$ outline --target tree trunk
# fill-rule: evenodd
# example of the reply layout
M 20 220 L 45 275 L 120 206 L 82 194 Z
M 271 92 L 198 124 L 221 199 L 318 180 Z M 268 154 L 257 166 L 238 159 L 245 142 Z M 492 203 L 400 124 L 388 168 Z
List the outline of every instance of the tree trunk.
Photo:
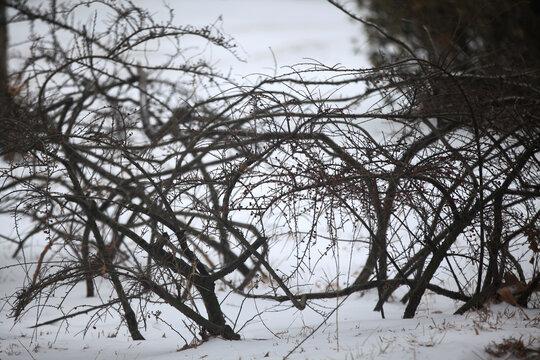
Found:
M 4 101 L 4 96 L 8 93 L 7 89 L 8 79 L 7 63 L 8 37 L 8 30 L 6 12 L 6 7 L 5 0 L 0 0 L 0 93 L 2 97 L 0 101 Z
M 7 62 L 8 58 L 7 54 L 8 48 L 8 27 L 6 13 L 6 7 L 5 0 L 0 0 L 0 116 L 2 117 L 7 116 L 8 111 L 7 111 L 9 102 L 10 102 L 9 96 L 8 85 L 9 84 L 8 77 Z

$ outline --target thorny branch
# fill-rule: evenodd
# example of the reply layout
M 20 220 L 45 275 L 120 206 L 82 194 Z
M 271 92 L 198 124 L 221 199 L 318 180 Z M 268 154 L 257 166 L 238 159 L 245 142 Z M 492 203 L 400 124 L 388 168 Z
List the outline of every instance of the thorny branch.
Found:
M 135 56 L 138 51 L 168 38 L 175 45 L 184 36 L 194 36 L 234 53 L 233 43 L 213 28 L 177 27 L 171 22 L 157 24 L 143 9 L 99 1 L 90 2 L 89 6 L 104 7 L 115 14 L 113 27 L 103 32 L 95 22 L 80 26 L 73 21 L 78 7 L 56 9 L 60 17 L 24 3 L 8 1 L 4 4 L 17 14 L 11 20 L 47 23 L 54 30 L 35 38 L 49 45 L 32 48 L 32 56 L 10 75 L 3 89 L 1 163 L 2 185 L 0 196 L 2 214 L 14 213 L 18 236 L 0 235 L 23 250 L 27 242 L 45 239 L 51 248 L 32 270 L 36 277 L 11 299 L 15 318 L 23 315 L 30 304 L 61 288 L 86 280 L 89 296 L 93 296 L 93 283 L 98 276 L 111 282 L 117 297 L 95 309 L 118 305 L 134 339 L 143 339 L 138 326 L 145 314 L 134 311 L 129 302 L 143 294 L 170 305 L 201 329 L 201 334 L 239 340 L 222 309 L 216 284 L 224 285 L 245 297 L 291 303 L 301 311 L 311 302 L 378 288 L 377 312 L 399 287 L 407 287 L 405 317 L 413 317 L 426 290 L 463 302 L 463 309 L 482 305 L 502 285 L 505 274 L 516 274 L 528 284 L 519 301 L 525 305 L 540 281 L 537 268 L 540 238 L 539 127 L 538 119 L 540 83 L 538 72 L 444 68 L 419 57 L 409 48 L 410 58 L 371 69 L 350 69 L 313 64 L 293 66 L 289 73 L 260 79 L 256 84 L 242 85 L 193 58 L 179 45 L 172 56 L 152 60 Z M 345 277 L 339 268 L 332 280 L 317 279 L 318 269 L 329 258 L 339 256 L 343 243 L 351 251 Z M 12 81 L 23 76 L 27 88 L 13 92 Z M 276 266 L 275 253 L 290 257 L 286 266 Z M 68 44 L 57 41 L 59 31 L 72 35 Z M 523 266 L 524 259 L 534 264 L 532 272 Z

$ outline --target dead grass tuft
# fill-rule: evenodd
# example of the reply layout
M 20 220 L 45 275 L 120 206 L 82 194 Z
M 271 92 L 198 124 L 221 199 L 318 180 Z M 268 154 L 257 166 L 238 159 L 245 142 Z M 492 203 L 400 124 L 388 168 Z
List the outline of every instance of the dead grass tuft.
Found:
M 523 338 L 516 339 L 512 337 L 506 338 L 500 343 L 493 342 L 484 349 L 489 354 L 498 358 L 506 355 L 513 356 L 520 359 L 534 360 L 540 358 L 540 348 L 533 348 L 534 339 L 531 337 L 526 345 L 522 339 Z

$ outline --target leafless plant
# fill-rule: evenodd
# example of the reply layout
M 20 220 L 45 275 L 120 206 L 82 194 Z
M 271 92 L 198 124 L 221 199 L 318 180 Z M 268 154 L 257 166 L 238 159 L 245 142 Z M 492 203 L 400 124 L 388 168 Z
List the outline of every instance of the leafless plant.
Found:
M 426 289 L 465 303 L 459 311 L 482 305 L 496 291 L 506 273 L 516 273 L 528 286 L 518 299 L 523 306 L 538 285 L 539 181 L 538 72 L 484 71 L 454 71 L 415 57 L 372 69 L 346 69 L 317 63 L 294 66 L 288 74 L 265 78 L 251 86 L 239 85 L 188 55 L 181 46 L 163 61 L 136 59 L 136 53 L 167 39 L 176 44 L 189 35 L 234 53 L 234 45 L 214 28 L 177 27 L 170 22 L 158 23 L 138 7 L 95 1 L 90 6 L 105 7 L 111 15 L 109 29 L 101 33 L 93 22 L 79 27 L 71 20 L 79 6 L 51 8 L 49 12 L 15 1 L 6 1 L 18 21 L 45 22 L 51 29 L 21 68 L 10 76 L 24 78 L 29 89 L 8 98 L 12 110 L 3 113 L 2 155 L 8 156 L 2 166 L 1 212 L 15 213 L 20 235 L 12 240 L 22 249 L 28 239 L 45 236 L 47 243 L 29 281 L 13 301 L 14 316 L 19 318 L 33 301 L 65 285 L 86 281 L 89 296 L 93 295 L 93 279 L 103 277 L 111 281 L 117 297 L 89 311 L 119 306 L 133 339 L 143 339 L 131 301 L 155 298 L 170 305 L 201 328 L 202 337 L 215 334 L 231 340 L 240 337 L 227 323 L 215 290 L 220 281 L 244 296 L 290 302 L 301 311 L 315 299 L 338 297 L 375 287 L 379 293 L 376 309 L 384 315 L 384 304 L 399 286 L 407 286 L 405 317 L 413 317 Z M 340 257 L 339 245 L 347 241 L 365 247 L 368 256 L 362 268 L 348 269 L 344 286 L 337 275 L 321 292 L 301 280 L 317 276 L 317 265 L 327 257 Z M 278 269 L 271 256 L 278 244 L 293 243 L 293 266 Z M 379 123 L 393 130 L 380 137 L 373 130 Z M 68 45 L 58 41 L 60 33 L 73 39 Z M 453 282 L 438 283 L 436 278 L 449 275 Z M 197 299 L 204 304 L 204 313 L 193 305 Z M 30 226 L 18 225 L 18 218 L 24 218 Z M 523 268 L 529 258 L 534 268 Z M 256 288 L 263 278 L 267 285 Z

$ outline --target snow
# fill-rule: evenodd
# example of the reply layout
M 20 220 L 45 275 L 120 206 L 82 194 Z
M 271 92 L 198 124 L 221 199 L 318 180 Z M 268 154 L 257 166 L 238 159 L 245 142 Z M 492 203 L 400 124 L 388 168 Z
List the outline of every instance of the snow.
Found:
M 193 348 L 180 350 L 186 344 L 171 326 L 189 341 L 189 333 L 183 329 L 182 320 L 175 310 L 165 305 L 150 305 L 146 311 L 150 314 L 142 331 L 146 341 L 132 341 L 125 327 L 120 327 L 117 314 L 103 314 L 88 325 L 90 314 L 69 319 L 68 323 L 58 323 L 40 327 L 36 330 L 29 328 L 37 322 L 36 314 L 40 311 L 42 321 L 59 316 L 59 311 L 53 307 L 35 307 L 20 321 L 15 324 L 9 319 L 7 305 L 0 310 L 0 359 L 38 359 L 43 360 L 72 359 L 154 359 L 158 360 L 181 359 L 281 359 L 295 349 L 288 359 L 434 359 L 442 360 L 469 359 L 490 359 L 484 349 L 491 341 L 500 342 L 504 338 L 522 338 L 525 342 L 539 340 L 540 311 L 516 308 L 509 305 L 493 305 L 482 311 L 471 312 L 463 316 L 452 315 L 458 304 L 431 294 L 426 297 L 414 319 L 401 319 L 404 306 L 395 300 L 385 306 L 386 319 L 381 319 L 380 314 L 372 311 L 376 298 L 376 292 L 357 293 L 345 298 L 314 302 L 310 305 L 320 313 L 309 308 L 301 312 L 285 304 L 280 305 L 267 301 L 249 299 L 244 302 L 239 296 L 222 291 L 223 309 L 237 329 L 241 328 L 241 341 L 231 341 L 215 338 Z M 0 292 L 7 295 L 20 285 L 24 273 L 20 267 L 1 272 Z M 68 310 L 77 305 L 98 303 L 97 299 L 84 298 L 84 284 L 78 284 L 62 307 Z M 15 262 L 8 256 L 12 249 L 6 244 L 2 244 L 2 264 Z M 106 282 L 99 285 L 99 294 L 105 298 L 112 290 Z M 52 304 L 59 302 L 62 295 L 59 290 L 50 300 Z M 333 312 L 337 304 L 338 310 Z
M 228 320 L 243 337 L 239 342 L 214 338 L 195 347 L 181 350 L 185 343 L 180 334 L 189 342 L 192 336 L 186 331 L 179 313 L 167 305 L 147 304 L 148 308 L 133 307 L 149 316 L 142 331 L 146 341 L 132 341 L 125 326 L 121 326 L 118 315 L 111 312 L 92 317 L 88 314 L 35 329 L 29 328 L 38 322 L 52 319 L 62 314 L 58 306 L 64 294 L 52 294 L 47 305 L 36 304 L 23 319 L 14 323 L 10 316 L 8 303 L 0 302 L 0 360 L 17 359 L 157 359 L 282 359 L 289 354 L 289 359 L 490 359 L 484 348 L 492 341 L 499 342 L 508 337 L 521 338 L 525 341 L 540 341 L 540 310 L 520 309 L 504 304 L 492 305 L 486 309 L 461 316 L 452 315 L 460 304 L 431 294 L 425 296 L 415 319 L 401 319 L 405 307 L 395 298 L 385 306 L 385 319 L 377 312 L 372 311 L 377 299 L 375 292 L 356 293 L 346 298 L 312 302 L 305 311 L 298 311 L 288 303 L 279 304 L 264 300 L 244 299 L 224 289 L 219 292 Z M 319 0 L 203 0 L 170 1 L 179 22 L 197 25 L 215 24 L 234 38 L 240 47 L 239 55 L 244 61 L 219 53 L 210 53 L 211 62 L 225 71 L 229 69 L 237 76 L 285 71 L 288 66 L 314 59 L 330 65 L 339 64 L 356 68 L 368 66 L 364 50 L 366 46 L 359 27 L 327 2 Z M 25 278 L 24 266 L 9 266 L 23 261 L 22 255 L 16 259 L 9 257 L 15 248 L 7 243 L 0 243 L 0 297 L 11 303 L 9 296 L 21 286 Z M 84 283 L 72 288 L 66 301 L 61 304 L 65 312 L 77 306 L 98 304 L 100 299 L 86 299 Z M 24 255 L 28 261 L 36 260 L 43 246 L 38 240 L 25 249 Z M 99 286 L 99 293 L 105 300 L 112 292 L 110 285 L 103 281 Z M 13 219 L 8 215 L 0 219 L 4 229 L 11 229 Z M 24 28 L 17 28 L 12 34 L 16 40 L 24 39 Z M 164 10 L 156 1 L 151 10 L 159 17 Z M 330 263 L 319 267 L 320 271 L 330 271 Z M 149 3 L 138 0 L 136 4 L 147 7 Z

